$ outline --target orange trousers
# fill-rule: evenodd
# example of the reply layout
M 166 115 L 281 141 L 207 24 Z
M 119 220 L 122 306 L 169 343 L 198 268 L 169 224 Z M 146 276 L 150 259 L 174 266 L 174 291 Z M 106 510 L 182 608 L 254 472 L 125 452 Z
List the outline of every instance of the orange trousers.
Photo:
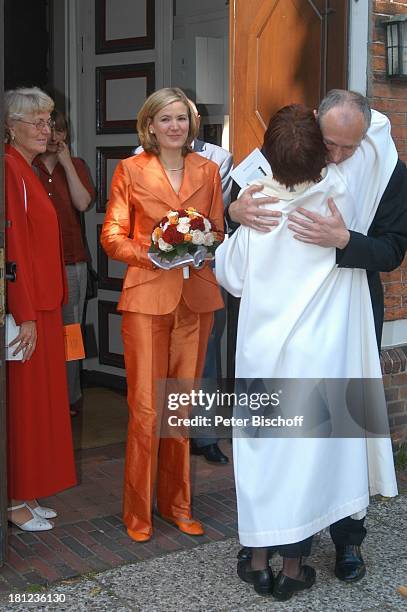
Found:
M 155 380 L 168 378 L 193 379 L 202 375 L 208 339 L 213 323 L 213 313 L 193 313 L 182 300 L 174 311 L 166 315 L 149 315 L 123 311 L 122 332 L 128 391 L 129 420 L 127 438 L 124 487 L 124 522 L 128 529 L 148 534 L 152 534 L 152 512 L 155 486 L 157 498 L 157 507 L 160 514 L 173 518 L 191 518 L 191 496 L 189 442 L 188 438 L 159 438 L 161 416 L 157 413 Z

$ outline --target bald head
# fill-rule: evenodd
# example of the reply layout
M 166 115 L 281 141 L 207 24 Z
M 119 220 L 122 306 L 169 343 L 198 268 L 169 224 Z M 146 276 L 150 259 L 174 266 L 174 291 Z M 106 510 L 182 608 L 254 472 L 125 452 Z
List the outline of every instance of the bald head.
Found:
M 367 99 L 359 93 L 345 90 L 332 90 L 321 102 L 318 112 L 318 120 L 329 155 L 328 160 L 333 163 L 339 163 L 351 157 L 365 136 L 371 120 L 371 111 Z

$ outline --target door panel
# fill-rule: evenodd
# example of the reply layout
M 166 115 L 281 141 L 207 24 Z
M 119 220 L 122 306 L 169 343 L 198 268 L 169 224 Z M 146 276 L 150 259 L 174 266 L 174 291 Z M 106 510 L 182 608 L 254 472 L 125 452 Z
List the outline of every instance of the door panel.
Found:
M 251 0 L 235 0 L 231 10 L 231 99 L 232 145 L 235 161 L 239 161 L 256 146 L 261 146 L 265 129 L 271 115 L 282 106 L 296 101 L 315 108 L 329 87 L 346 87 L 346 74 L 347 2 L 343 0 Z
M 96 205 L 85 215 L 87 238 L 94 266 L 98 261 L 99 289 L 98 298 L 90 301 L 87 308 L 87 323 L 92 326 L 97 336 L 99 355 L 90 354 L 84 363 L 84 375 L 91 381 L 100 383 L 110 379 L 105 376 L 124 377 L 123 362 L 123 349 L 117 323 L 121 319 L 116 309 L 121 289 L 122 279 L 126 266 L 108 261 L 99 241 L 100 228 L 104 218 L 112 174 L 120 159 L 130 156 L 139 143 L 136 133 L 136 115 L 147 95 L 155 89 L 169 84 L 170 50 L 170 39 L 172 19 L 172 2 L 168 0 L 124 0 L 117 2 L 110 0 L 76 0 L 78 26 L 72 33 L 71 47 L 76 43 L 80 50 L 78 63 L 81 67 L 78 82 L 79 95 L 76 109 L 77 121 L 77 153 L 86 160 L 96 180 L 98 199 Z M 74 3 L 69 0 L 68 5 L 69 9 Z

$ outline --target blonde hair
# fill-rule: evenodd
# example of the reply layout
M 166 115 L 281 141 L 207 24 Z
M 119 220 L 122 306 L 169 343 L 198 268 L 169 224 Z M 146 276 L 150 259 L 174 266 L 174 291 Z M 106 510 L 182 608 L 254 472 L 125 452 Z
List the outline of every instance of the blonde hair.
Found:
M 7 129 L 10 125 L 10 122 L 23 119 L 26 115 L 47 112 L 52 112 L 54 105 L 53 100 L 43 91 L 37 87 L 28 88 L 24 87 L 20 87 L 13 90 L 6 91 L 4 95 L 4 117 L 6 128 L 6 141 L 10 141 L 10 135 Z
M 149 127 L 156 114 L 168 105 L 177 102 L 181 102 L 185 105 L 189 120 L 189 129 L 187 138 L 181 152 L 184 156 L 192 150 L 191 144 L 197 135 L 197 120 L 195 115 L 191 108 L 189 101 L 184 92 L 178 88 L 163 88 L 150 95 L 144 103 L 137 116 L 137 130 L 140 142 L 145 151 L 159 155 L 160 148 L 155 135 L 149 131 Z

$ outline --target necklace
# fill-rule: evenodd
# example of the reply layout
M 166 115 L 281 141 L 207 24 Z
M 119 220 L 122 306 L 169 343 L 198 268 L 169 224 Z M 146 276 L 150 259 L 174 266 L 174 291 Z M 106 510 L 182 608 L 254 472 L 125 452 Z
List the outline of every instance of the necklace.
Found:
M 184 169 L 184 164 L 182 167 L 178 168 L 170 168 L 166 166 L 163 164 L 162 164 L 165 169 L 169 171 L 180 171 Z

